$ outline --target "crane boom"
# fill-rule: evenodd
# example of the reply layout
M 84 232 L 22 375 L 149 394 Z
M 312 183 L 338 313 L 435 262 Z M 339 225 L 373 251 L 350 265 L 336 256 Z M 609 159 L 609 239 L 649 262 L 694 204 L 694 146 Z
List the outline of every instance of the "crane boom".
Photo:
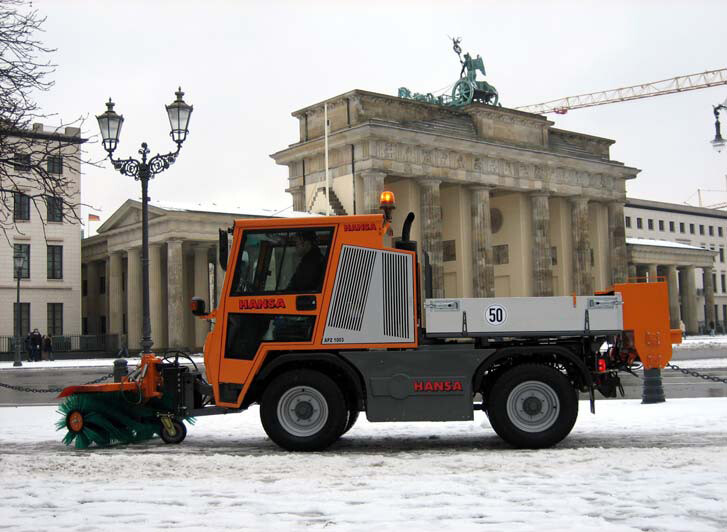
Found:
M 532 113 L 545 114 L 553 112 L 564 115 L 568 110 L 607 104 L 700 89 L 727 84 L 727 68 L 723 69 L 713 70 L 638 85 L 568 97 L 537 104 L 530 105 L 514 108 L 518 110 Z

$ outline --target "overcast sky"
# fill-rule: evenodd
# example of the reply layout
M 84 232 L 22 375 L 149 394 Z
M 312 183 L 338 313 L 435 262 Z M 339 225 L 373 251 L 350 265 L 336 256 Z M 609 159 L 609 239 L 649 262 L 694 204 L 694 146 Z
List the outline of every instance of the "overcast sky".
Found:
M 177 86 L 182 85 L 187 103 L 194 105 L 189 137 L 176 164 L 153 180 L 149 192 L 153 200 L 282 209 L 293 203 L 286 192 L 288 168 L 276 166 L 269 155 L 298 140 L 298 124 L 290 112 L 355 88 L 395 95 L 400 85 L 423 93 L 446 87 L 457 79 L 460 67 L 447 36 L 461 36 L 463 51 L 483 55 L 489 82 L 498 88 L 503 106 L 512 107 L 727 67 L 724 37 L 727 9 L 724 2 L 625 2 L 409 1 L 249 2 L 217 1 L 107 1 L 37 0 L 33 3 L 47 19 L 43 41 L 56 49 L 55 88 L 37 98 L 45 111 L 58 115 L 45 123 L 53 125 L 85 115 L 84 136 L 97 136 L 95 115 L 105 111 L 104 102 L 111 96 L 125 120 L 117 157 L 135 155 L 142 141 L 148 142 L 153 154 L 173 149 L 164 105 L 172 102 Z M 714 136 L 712 106 L 727 99 L 727 86 L 573 111 L 564 116 L 549 115 L 557 127 L 614 139 L 611 157 L 643 171 L 628 186 L 628 196 L 697 205 L 696 188 L 726 190 L 727 153 L 716 154 L 708 143 Z M 100 210 L 102 222 L 127 198 L 140 198 L 140 185 L 106 167 L 84 169 L 82 199 Z M 727 192 L 704 193 L 704 205 L 727 202 Z M 99 143 L 87 143 L 88 158 L 99 160 L 105 155 Z

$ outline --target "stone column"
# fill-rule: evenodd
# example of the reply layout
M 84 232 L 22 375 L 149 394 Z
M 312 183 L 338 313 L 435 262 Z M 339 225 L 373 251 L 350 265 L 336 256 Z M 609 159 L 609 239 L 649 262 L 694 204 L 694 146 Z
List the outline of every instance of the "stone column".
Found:
M 678 276 L 677 268 L 673 265 L 669 265 L 667 268 L 667 274 L 669 298 L 670 326 L 673 329 L 679 329 L 681 319 L 679 301 Z
M 686 332 L 691 335 L 698 333 L 697 300 L 695 277 L 695 266 L 687 266 L 680 270 L 680 293 L 682 301 L 683 321 L 685 322 Z
M 421 203 L 420 209 L 422 217 L 422 251 L 429 254 L 429 261 L 431 268 L 432 298 L 444 298 L 444 290 L 443 260 L 442 249 L 440 189 L 440 180 L 424 179 L 419 182 L 421 193 L 420 199 Z
M 471 232 L 472 236 L 473 276 L 473 297 L 494 297 L 494 271 L 490 209 L 490 193 L 491 187 L 478 186 L 472 187 L 471 204 L 472 223 Z
M 626 241 L 625 237 L 624 206 L 624 202 L 610 202 L 608 205 L 610 258 L 612 283 L 621 283 L 626 282 L 628 273 Z
M 571 224 L 572 228 L 573 269 L 573 291 L 578 295 L 592 295 L 592 280 L 591 251 L 589 239 L 589 218 L 588 199 L 583 197 L 571 198 L 572 216 Z
M 122 283 L 123 279 L 122 270 L 122 256 L 120 252 L 112 252 L 109 258 L 109 288 L 108 292 L 109 302 L 109 333 L 119 335 L 123 334 L 123 290 Z
M 553 296 L 553 268 L 551 254 L 550 231 L 549 196 L 546 192 L 537 192 L 530 195 L 532 212 L 533 248 L 532 256 L 533 268 L 533 296 Z
M 150 311 L 151 335 L 154 344 L 158 348 L 163 346 L 163 335 L 162 331 L 163 313 L 162 286 L 161 257 L 161 244 L 150 244 L 149 249 L 149 257 L 150 261 L 149 266 Z
M 705 319 L 705 328 L 709 331 L 716 326 L 715 306 L 714 295 L 713 270 L 712 266 L 703 268 L 704 280 L 703 284 L 704 288 L 705 304 L 706 308 Z
M 209 245 L 197 245 L 194 250 L 194 296 L 203 298 L 209 310 L 210 307 L 209 294 L 209 258 L 208 260 Z M 195 317 L 195 347 L 203 347 L 209 328 L 208 322 Z
M 167 243 L 167 265 L 168 295 L 167 299 L 168 317 L 168 347 L 185 347 L 184 342 L 185 335 L 184 326 L 184 310 L 183 267 L 182 240 L 169 240 Z
M 88 327 L 87 333 L 92 335 L 99 333 L 99 315 L 98 311 L 99 289 L 99 273 L 96 261 L 91 261 L 86 264 L 86 285 L 87 289 L 86 306 L 86 312 Z
M 140 248 L 128 249 L 127 299 L 128 349 L 139 349 L 142 336 L 142 281 L 140 252 Z
M 216 256 L 215 265 L 215 272 L 216 280 L 215 293 L 216 295 L 214 308 L 218 307 L 220 302 L 222 290 L 224 282 L 225 270 L 223 270 L 220 264 L 219 243 L 215 249 Z M 228 258 L 228 267 L 232 260 Z M 229 249 L 228 252 L 229 255 Z
M 292 195 L 293 201 L 293 210 L 299 212 L 306 212 L 307 208 L 305 204 L 305 189 L 302 185 L 297 187 L 292 187 L 286 190 L 288 192 Z
M 635 280 L 635 279 L 638 275 L 637 269 L 637 265 L 636 265 L 632 263 L 628 265 L 628 279 L 631 280 Z
M 356 214 L 376 214 L 380 212 L 380 195 L 384 188 L 384 181 L 386 174 L 383 172 L 375 170 L 367 170 L 360 173 L 363 181 L 363 210 Z
M 658 265 L 654 264 L 649 264 L 648 267 L 648 282 L 656 282 L 658 279 Z

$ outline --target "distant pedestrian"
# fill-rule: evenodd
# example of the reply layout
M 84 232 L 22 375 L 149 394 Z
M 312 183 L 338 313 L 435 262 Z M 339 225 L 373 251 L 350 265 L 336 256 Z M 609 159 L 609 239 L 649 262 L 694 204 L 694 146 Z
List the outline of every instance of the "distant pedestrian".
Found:
M 685 324 L 681 319 L 680 322 L 680 328 L 682 333 L 682 337 L 685 338 L 686 338 L 686 329 Z
M 43 337 L 42 352 L 43 350 L 43 359 L 48 359 L 46 360 L 54 361 L 54 355 L 53 351 L 52 338 L 49 334 Z
M 32 362 L 33 360 L 32 356 L 31 339 L 31 333 L 28 333 L 24 340 L 24 350 L 27 355 L 28 362 Z
M 36 327 L 33 331 L 30 336 L 31 336 L 30 343 L 31 341 L 31 358 L 35 361 L 41 361 L 41 354 L 42 336 Z

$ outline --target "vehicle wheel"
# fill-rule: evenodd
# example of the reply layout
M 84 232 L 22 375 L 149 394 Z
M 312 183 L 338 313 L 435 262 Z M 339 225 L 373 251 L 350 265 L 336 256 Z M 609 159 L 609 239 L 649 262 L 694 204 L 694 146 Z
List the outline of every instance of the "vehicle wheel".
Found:
M 321 372 L 310 370 L 298 370 L 284 373 L 273 380 L 264 391 L 262 398 L 260 412 L 261 421 L 265 431 L 274 442 L 286 450 L 295 451 L 319 451 L 325 449 L 340 437 L 346 428 L 348 412 L 343 392 L 331 378 Z
M 342 435 L 347 433 L 355 424 L 358 418 L 360 413 L 357 408 L 353 408 L 348 411 L 348 419 Z
M 489 398 L 489 419 L 492 426 L 499 436 L 512 445 L 519 448 L 539 448 L 551 446 L 559 442 L 568 435 L 576 421 L 578 410 L 577 394 L 566 376 L 553 367 L 535 364 L 526 364 L 512 368 L 501 375 L 494 383 Z
M 181 421 L 172 418 L 171 422 L 172 426 L 172 430 L 169 430 L 162 422 L 162 427 L 160 431 L 160 436 L 163 441 L 168 444 L 179 444 L 185 439 L 187 432 L 185 424 Z

